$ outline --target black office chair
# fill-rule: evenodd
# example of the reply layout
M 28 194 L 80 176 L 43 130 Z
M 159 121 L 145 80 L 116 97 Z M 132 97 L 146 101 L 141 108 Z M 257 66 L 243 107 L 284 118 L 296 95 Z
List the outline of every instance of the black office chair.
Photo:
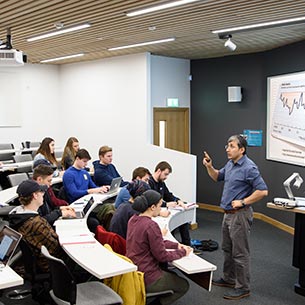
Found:
M 102 283 L 97 281 L 88 282 L 77 284 L 76 283 L 70 271 L 64 262 L 60 259 L 54 257 L 50 254 L 45 246 L 41 246 L 41 253 L 48 259 L 49 263 L 52 282 L 52 289 L 50 295 L 57 305 L 78 305 L 76 304 L 85 305 L 118 305 L 123 303 L 122 298 L 111 289 Z
M 166 290 L 157 292 L 146 293 L 146 305 L 148 305 L 152 303 L 152 301 L 155 305 L 157 300 L 158 301 L 160 297 L 162 297 L 169 296 L 174 294 L 174 291 L 172 290 Z
M 22 238 L 19 244 L 20 251 L 16 252 L 21 254 L 20 258 L 17 262 L 17 264 L 20 263 L 20 259 L 24 268 L 24 276 L 23 274 L 24 281 L 24 285 L 21 286 L 6 293 L 7 298 L 12 299 L 17 299 L 19 300 L 27 298 L 28 296 L 32 296 L 32 299 L 37 302 L 41 305 L 50 304 L 53 302 L 49 294 L 50 288 L 50 274 L 45 272 L 40 271 L 37 264 L 37 259 L 31 248 L 27 242 Z

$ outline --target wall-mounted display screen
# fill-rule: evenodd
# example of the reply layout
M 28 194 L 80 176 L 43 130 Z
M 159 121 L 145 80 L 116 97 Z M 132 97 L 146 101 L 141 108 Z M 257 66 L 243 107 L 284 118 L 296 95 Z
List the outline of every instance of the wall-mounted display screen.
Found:
M 268 77 L 267 106 L 268 104 L 267 115 L 267 159 L 304 166 L 305 164 L 305 72 L 297 73 Z

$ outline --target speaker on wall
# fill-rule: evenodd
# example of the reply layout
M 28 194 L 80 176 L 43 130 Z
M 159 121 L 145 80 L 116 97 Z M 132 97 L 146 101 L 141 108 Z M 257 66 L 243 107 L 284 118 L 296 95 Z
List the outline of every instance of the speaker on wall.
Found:
M 232 86 L 228 87 L 228 102 L 241 102 L 242 100 L 242 96 L 241 87 L 239 86 Z

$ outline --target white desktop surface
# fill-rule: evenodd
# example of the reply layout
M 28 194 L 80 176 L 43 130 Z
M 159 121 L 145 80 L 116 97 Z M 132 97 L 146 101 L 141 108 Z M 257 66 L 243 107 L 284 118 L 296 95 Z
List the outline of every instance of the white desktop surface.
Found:
M 19 186 L 16 186 L 3 190 L 0 191 L 0 203 L 3 204 L 7 204 L 12 201 L 18 197 L 17 192 L 16 194 L 17 188 Z
M 20 285 L 24 284 L 22 283 L 24 282 L 22 277 L 21 277 L 13 270 L 8 266 L 4 266 L 6 267 L 0 267 L 0 289 L 3 289 Z
M 161 229 L 167 227 L 168 231 L 164 239 L 170 240 L 176 242 L 176 240 L 170 232 L 180 225 L 185 223 L 189 223 L 193 220 L 193 215 L 196 209 L 196 206 L 190 208 L 183 211 L 171 210 L 171 213 L 169 217 L 161 217 L 159 216 L 152 219 L 157 222 Z M 188 274 L 211 271 L 216 271 L 217 267 L 198 256 L 192 253 L 188 256 L 186 256 L 172 262 L 173 265 Z
M 83 219 L 63 219 L 55 221 L 56 231 L 58 235 L 60 243 L 67 254 L 76 262 L 86 270 L 98 278 L 101 279 L 138 270 L 137 266 L 126 261 L 107 249 L 97 241 L 95 239 L 87 227 L 85 218 Z M 114 195 L 100 194 L 91 194 L 85 196 L 75 202 L 84 202 L 89 200 L 93 195 L 95 202 L 102 202 L 106 199 Z M 81 209 L 83 205 L 73 203 L 72 205 L 76 210 Z

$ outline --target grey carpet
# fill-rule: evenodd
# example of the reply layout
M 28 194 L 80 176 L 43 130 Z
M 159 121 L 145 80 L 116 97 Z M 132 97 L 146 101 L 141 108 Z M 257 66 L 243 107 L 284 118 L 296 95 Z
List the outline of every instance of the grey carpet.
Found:
M 298 305 L 305 305 L 305 297 L 299 295 L 294 292 L 294 284 L 298 277 L 298 270 L 292 266 L 292 258 L 293 236 L 259 220 L 255 220 L 251 232 L 251 262 L 252 266 L 251 279 L 251 297 L 236 301 L 232 301 L 223 299 L 223 293 L 229 288 L 224 288 L 212 286 L 212 291 L 209 292 L 190 281 L 190 289 L 186 295 L 175 303 L 177 305 L 220 305 L 226 304 L 261 305 L 285 305 L 289 304 Z M 222 214 L 198 209 L 197 212 L 197 220 L 200 227 L 196 230 L 190 232 L 193 239 L 212 239 L 221 242 L 221 229 Z M 220 249 L 213 252 L 203 252 L 202 257 L 216 265 L 218 269 L 214 274 L 214 278 L 220 277 L 222 268 L 222 254 Z M 28 305 L 37 304 L 29 298 L 21 301 L 16 300 L 12 301 L 2 296 L 0 301 L 8 305 Z M 179 233 L 176 238 L 179 239 Z

